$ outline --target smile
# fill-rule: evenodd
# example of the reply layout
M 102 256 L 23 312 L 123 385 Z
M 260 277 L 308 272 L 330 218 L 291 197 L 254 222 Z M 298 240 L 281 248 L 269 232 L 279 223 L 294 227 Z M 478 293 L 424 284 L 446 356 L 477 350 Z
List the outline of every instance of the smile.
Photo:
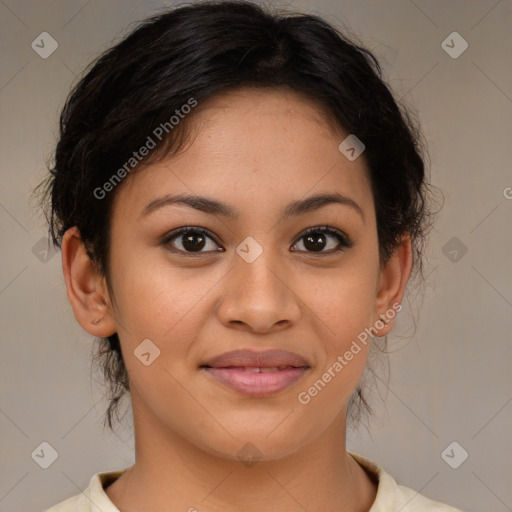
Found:
M 301 378 L 309 368 L 305 367 L 296 367 L 288 366 L 283 368 L 275 367 L 240 367 L 220 368 L 204 367 L 206 373 L 222 384 L 238 392 L 252 397 L 261 398 L 273 395 L 285 389 L 293 384 Z

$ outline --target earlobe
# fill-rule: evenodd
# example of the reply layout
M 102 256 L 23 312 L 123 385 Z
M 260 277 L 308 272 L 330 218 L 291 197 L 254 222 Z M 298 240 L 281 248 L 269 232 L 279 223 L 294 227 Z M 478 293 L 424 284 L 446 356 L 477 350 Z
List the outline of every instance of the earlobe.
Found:
M 401 308 L 401 304 L 407 283 L 410 277 L 413 261 L 411 240 L 409 235 L 404 235 L 399 246 L 395 250 L 380 272 L 375 311 L 375 319 L 380 321 L 376 327 L 379 332 L 377 336 L 385 336 L 392 330 L 395 315 Z
M 88 255 L 78 229 L 75 225 L 64 233 L 61 246 L 62 252 L 62 265 L 68 299 L 71 304 L 76 319 L 85 331 L 92 335 L 99 337 L 106 337 L 116 333 L 116 328 L 112 313 L 110 300 L 104 281 L 104 277 L 100 275 L 94 263 Z

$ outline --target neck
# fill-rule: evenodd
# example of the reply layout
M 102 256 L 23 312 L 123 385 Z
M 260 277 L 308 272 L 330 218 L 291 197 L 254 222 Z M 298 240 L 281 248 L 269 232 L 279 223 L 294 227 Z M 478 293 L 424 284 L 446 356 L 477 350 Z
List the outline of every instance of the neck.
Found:
M 250 444 L 246 447 L 249 454 L 253 449 L 256 456 L 253 462 L 243 461 L 208 452 L 185 439 L 156 421 L 147 411 L 134 406 L 135 447 L 136 463 L 113 484 L 107 488 L 107 495 L 122 512 L 148 512 L 154 510 L 180 510 L 194 512 L 223 512 L 236 509 L 253 512 L 269 509 L 285 512 L 295 512 L 307 510 L 337 510 L 345 512 L 367 512 L 375 499 L 376 486 L 365 472 L 345 450 L 345 411 L 341 412 L 326 430 L 308 444 L 285 456 L 269 460 L 262 454 L 259 460 L 254 446 Z

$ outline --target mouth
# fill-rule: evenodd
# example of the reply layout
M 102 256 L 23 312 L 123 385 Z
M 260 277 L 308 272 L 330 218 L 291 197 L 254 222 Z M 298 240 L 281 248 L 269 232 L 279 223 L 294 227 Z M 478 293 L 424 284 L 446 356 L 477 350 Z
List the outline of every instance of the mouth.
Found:
M 221 367 L 217 367 L 203 366 L 206 368 L 222 369 L 233 370 L 237 370 L 250 373 L 258 373 L 275 372 L 280 371 L 297 368 L 301 367 L 289 366 L 285 366 L 263 367 L 254 367 L 246 366 L 248 367 L 240 366 Z
M 200 366 L 208 375 L 225 386 L 239 393 L 249 396 L 259 398 L 271 396 L 287 388 L 301 379 L 310 368 L 309 363 L 302 357 L 294 353 L 276 349 L 262 351 L 242 350 L 225 353 Z

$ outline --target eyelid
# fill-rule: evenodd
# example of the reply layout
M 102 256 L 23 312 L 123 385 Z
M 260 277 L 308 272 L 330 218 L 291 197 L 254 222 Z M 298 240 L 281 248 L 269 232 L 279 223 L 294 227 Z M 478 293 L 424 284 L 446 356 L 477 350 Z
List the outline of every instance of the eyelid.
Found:
M 180 236 L 186 235 L 189 232 L 197 233 L 201 234 L 215 242 L 215 244 L 220 245 L 215 236 L 207 229 L 196 226 L 188 225 L 173 230 L 162 237 L 161 244 L 165 246 L 170 245 L 171 240 Z M 180 250 L 173 247 L 171 250 L 172 252 L 189 256 L 199 256 L 213 253 L 211 251 L 189 252 Z M 224 252 L 224 248 L 219 250 L 214 252 Z
M 337 237 L 339 242 L 339 247 L 333 250 L 316 252 L 312 251 L 292 251 L 302 254 L 302 253 L 319 256 L 326 256 L 338 253 L 350 248 L 354 245 L 353 240 L 343 231 L 328 225 L 319 225 L 310 227 L 302 231 L 296 238 L 292 245 L 296 245 L 301 239 L 311 233 L 321 233 Z M 215 242 L 218 245 L 220 245 L 215 236 L 208 229 L 197 226 L 189 225 L 173 230 L 165 235 L 161 241 L 161 245 L 169 245 L 172 239 L 180 236 L 185 235 L 189 232 L 197 233 L 201 234 Z M 226 249 L 220 249 L 217 251 L 209 251 L 189 252 L 174 248 L 171 248 L 172 252 L 189 256 L 198 256 L 211 254 L 213 252 L 224 252 Z
M 351 248 L 354 243 L 353 241 L 346 233 L 339 229 L 328 225 L 320 225 L 308 228 L 299 234 L 296 240 L 299 240 L 308 234 L 318 232 L 327 234 L 335 236 L 341 238 L 341 244 L 347 248 Z M 328 252 L 324 254 L 329 254 Z

